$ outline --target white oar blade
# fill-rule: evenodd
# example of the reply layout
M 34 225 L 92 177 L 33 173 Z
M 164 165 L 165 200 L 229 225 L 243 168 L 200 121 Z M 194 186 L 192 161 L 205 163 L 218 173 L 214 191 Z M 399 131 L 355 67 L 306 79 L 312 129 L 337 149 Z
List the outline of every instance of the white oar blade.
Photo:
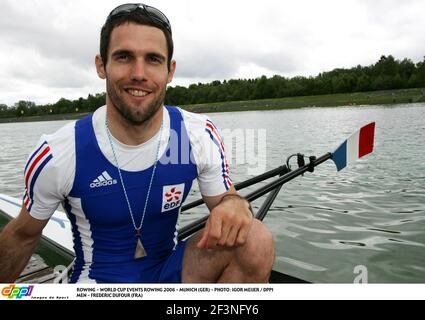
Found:
M 358 131 L 352 135 L 337 148 L 332 154 L 332 159 L 336 165 L 338 171 L 344 169 L 347 165 L 368 154 L 373 152 L 374 144 L 375 122 L 367 124 Z

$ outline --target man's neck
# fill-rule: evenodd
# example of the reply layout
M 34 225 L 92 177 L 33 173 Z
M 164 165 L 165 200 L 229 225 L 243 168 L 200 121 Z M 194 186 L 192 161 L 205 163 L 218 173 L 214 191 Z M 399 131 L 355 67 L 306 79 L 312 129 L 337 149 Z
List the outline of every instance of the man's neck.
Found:
M 107 106 L 107 110 L 108 124 L 109 129 L 114 138 L 124 144 L 132 146 L 136 146 L 144 143 L 152 138 L 160 129 L 163 119 L 163 107 L 159 108 L 158 110 L 150 119 L 143 123 L 138 125 L 133 124 L 121 116 L 113 106 Z

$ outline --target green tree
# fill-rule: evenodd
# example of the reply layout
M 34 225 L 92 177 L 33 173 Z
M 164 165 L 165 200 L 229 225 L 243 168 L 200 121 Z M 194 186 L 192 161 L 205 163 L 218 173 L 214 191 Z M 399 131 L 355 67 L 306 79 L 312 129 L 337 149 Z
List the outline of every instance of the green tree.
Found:
M 380 75 L 395 76 L 398 68 L 397 63 L 392 55 L 390 55 L 387 57 L 383 55 L 373 68 L 375 73 L 379 76 Z
M 31 114 L 30 111 L 31 109 L 35 107 L 35 103 L 30 101 L 22 101 L 22 100 L 20 101 L 14 105 L 15 114 L 14 115 L 18 117 L 27 116 Z
M 58 114 L 67 113 L 71 113 L 73 108 L 73 105 L 71 101 L 64 98 L 62 98 L 52 106 L 53 113 Z
M 409 80 L 411 76 L 415 73 L 415 64 L 409 59 L 405 58 L 399 63 L 398 74 L 400 75 L 404 82 L 407 80 Z
M 366 91 L 370 90 L 371 83 L 370 79 L 367 75 L 363 74 L 357 79 L 356 87 L 356 91 L 363 92 L 361 91 Z
M 424 58 L 422 62 L 418 62 L 416 65 L 416 69 L 417 85 L 419 87 L 424 87 L 425 85 L 425 55 Z
M 8 106 L 5 104 L 0 104 L 0 117 L 7 117 L 8 115 Z

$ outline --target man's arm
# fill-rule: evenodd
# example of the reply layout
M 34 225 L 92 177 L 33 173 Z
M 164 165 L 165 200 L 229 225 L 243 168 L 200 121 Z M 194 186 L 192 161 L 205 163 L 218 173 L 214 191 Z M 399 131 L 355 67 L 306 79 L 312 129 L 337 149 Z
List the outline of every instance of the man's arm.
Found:
M 19 216 L 6 225 L 0 235 L 0 283 L 14 282 L 24 269 L 30 258 L 42 233 L 43 229 L 49 220 L 38 220 L 34 218 L 28 213 L 27 209 L 23 206 L 19 215 Z
M 231 187 L 228 192 L 218 196 L 209 197 L 203 196 L 204 201 L 210 210 L 210 216 L 207 222 L 200 241 L 197 244 L 198 248 L 206 248 L 211 249 L 218 245 L 230 247 L 241 245 L 245 243 L 247 236 L 252 224 L 253 219 L 252 210 L 248 201 L 239 195 L 233 187 Z

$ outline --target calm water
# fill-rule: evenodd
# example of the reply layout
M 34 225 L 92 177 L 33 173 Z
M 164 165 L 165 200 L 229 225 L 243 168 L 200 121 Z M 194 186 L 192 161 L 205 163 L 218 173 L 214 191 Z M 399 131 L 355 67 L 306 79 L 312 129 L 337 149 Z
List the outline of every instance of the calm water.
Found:
M 308 173 L 285 185 L 266 218 L 265 222 L 273 232 L 277 248 L 275 269 L 314 282 L 352 282 L 357 275 L 353 272 L 355 267 L 361 265 L 367 268 L 369 282 L 425 282 L 425 104 L 410 105 L 362 107 L 315 108 L 275 111 L 211 114 L 212 118 L 221 129 L 240 130 L 248 140 L 249 132 L 266 132 L 267 141 L 262 159 L 268 170 L 281 165 L 288 155 L 299 152 L 309 155 L 319 156 L 333 150 L 354 131 L 370 121 L 376 121 L 375 152 L 338 174 L 330 161 L 319 166 L 313 174 Z M 20 197 L 22 189 L 22 172 L 29 152 L 38 140 L 41 134 L 55 131 L 67 122 L 50 122 L 11 124 L 0 124 L 0 193 Z M 257 166 L 251 163 L 245 164 L 236 157 L 237 143 L 227 147 L 232 150 L 232 178 L 236 182 L 252 177 L 252 169 Z M 182 224 L 195 219 L 207 211 L 204 207 L 182 215 Z M 195 187 L 191 194 L 191 199 L 195 199 L 198 195 Z M 254 148 L 257 153 L 264 148 L 256 143 Z M 262 200 L 257 200 L 254 204 L 258 208 Z

